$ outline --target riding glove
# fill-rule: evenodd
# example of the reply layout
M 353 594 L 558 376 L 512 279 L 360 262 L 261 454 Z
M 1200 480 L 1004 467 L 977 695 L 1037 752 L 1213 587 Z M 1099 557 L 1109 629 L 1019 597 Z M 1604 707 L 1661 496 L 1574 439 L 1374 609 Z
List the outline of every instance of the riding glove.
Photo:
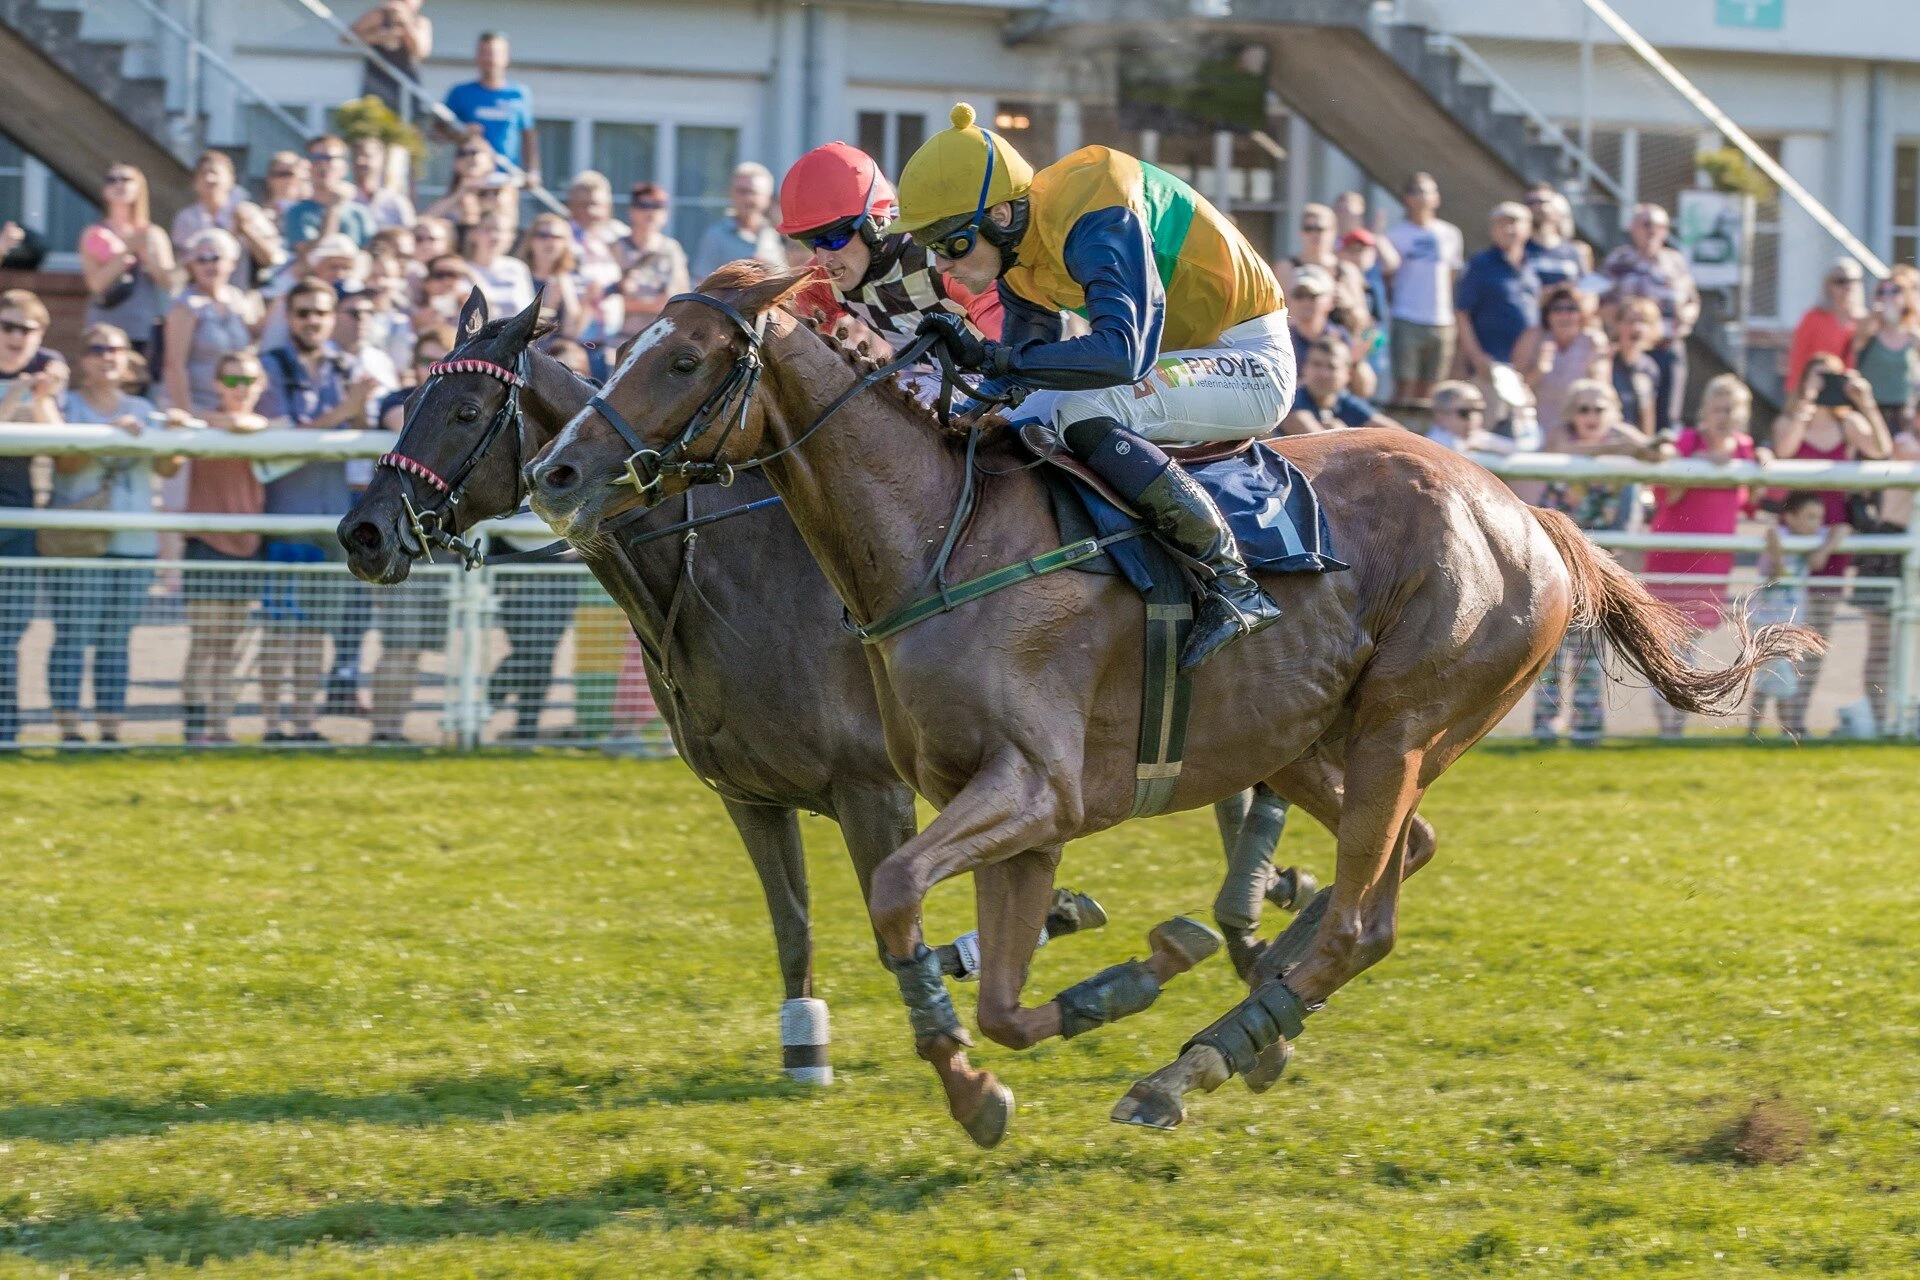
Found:
M 916 331 L 917 336 L 936 335 L 940 346 L 944 347 L 957 367 L 964 370 L 985 372 L 996 376 L 1006 374 L 1012 350 L 1001 344 L 985 340 L 970 328 L 964 318 L 947 311 L 934 311 L 923 317 Z

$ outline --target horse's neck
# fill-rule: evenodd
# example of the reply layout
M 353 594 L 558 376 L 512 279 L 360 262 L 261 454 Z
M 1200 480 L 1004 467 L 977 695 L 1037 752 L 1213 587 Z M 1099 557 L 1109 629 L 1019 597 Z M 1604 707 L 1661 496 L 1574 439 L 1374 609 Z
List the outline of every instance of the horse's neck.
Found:
M 964 458 L 887 389 L 873 388 L 857 396 L 795 450 L 768 464 L 768 475 L 838 596 L 861 620 L 869 622 L 902 605 L 929 570 L 943 543 L 965 479 Z M 797 323 L 771 338 L 766 379 L 769 447 L 784 448 L 810 428 L 825 407 L 852 386 L 856 377 L 844 360 Z
M 536 348 L 530 353 L 528 385 L 521 394 L 521 408 L 528 428 L 526 441 L 528 459 L 547 446 L 584 406 L 593 393 L 592 387 L 546 352 Z

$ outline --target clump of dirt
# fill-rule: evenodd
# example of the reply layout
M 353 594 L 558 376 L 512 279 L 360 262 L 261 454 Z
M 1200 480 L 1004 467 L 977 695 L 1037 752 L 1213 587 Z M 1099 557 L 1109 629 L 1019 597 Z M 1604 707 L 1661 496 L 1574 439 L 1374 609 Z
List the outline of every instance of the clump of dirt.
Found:
M 1695 1151 L 1696 1158 L 1752 1165 L 1784 1165 L 1800 1159 L 1814 1138 L 1814 1129 L 1806 1115 L 1785 1099 L 1776 1096 L 1756 1101 L 1743 1113 L 1728 1121 Z

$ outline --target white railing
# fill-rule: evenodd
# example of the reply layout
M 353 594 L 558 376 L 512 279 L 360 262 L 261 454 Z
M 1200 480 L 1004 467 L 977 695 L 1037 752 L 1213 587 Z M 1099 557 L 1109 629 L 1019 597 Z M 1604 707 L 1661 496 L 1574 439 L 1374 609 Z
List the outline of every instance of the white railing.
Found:
M 1696 459 L 1659 461 L 1546 454 L 1474 455 L 1475 460 L 1503 479 L 1658 484 L 1679 488 L 1744 486 L 1820 490 L 1920 489 L 1920 464 L 1905 462 L 1776 461 L 1715 464 Z M 321 432 L 279 429 L 237 434 L 191 425 L 130 434 L 115 427 L 0 424 L 0 455 L 49 455 L 239 457 L 264 461 L 369 459 L 393 449 L 393 433 L 362 430 Z M 1920 673 L 1920 521 L 1906 534 L 1852 534 L 1837 546 L 1840 553 L 1898 556 L 1902 566 L 1899 580 L 1871 580 L 1891 590 L 1885 608 L 1894 631 L 1888 680 L 1889 732 L 1910 737 L 1920 730 L 1915 705 Z M 77 529 L 187 533 L 254 532 L 285 537 L 328 538 L 338 522 L 333 516 L 262 516 L 161 512 L 120 512 L 0 507 L 0 529 Z M 1597 544 L 1619 551 L 1678 550 L 1756 553 L 1766 546 L 1763 536 L 1597 531 L 1590 535 Z M 476 744 L 487 712 L 484 696 L 472 693 L 486 683 L 476 655 L 451 683 L 447 727 L 457 742 Z M 485 624 L 491 569 L 467 586 L 450 589 L 448 598 L 462 633 L 475 636 Z M 548 537 L 551 530 L 535 517 L 525 515 L 485 523 L 480 530 L 489 536 Z M 1813 551 L 1821 539 L 1788 537 L 1783 542 L 1789 551 Z M 479 653 L 471 643 L 462 652 Z

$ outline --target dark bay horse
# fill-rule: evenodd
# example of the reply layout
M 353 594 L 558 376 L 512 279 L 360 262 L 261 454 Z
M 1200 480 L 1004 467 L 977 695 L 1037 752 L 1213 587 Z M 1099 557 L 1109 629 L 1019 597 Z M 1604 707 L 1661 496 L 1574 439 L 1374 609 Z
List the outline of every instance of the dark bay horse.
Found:
M 722 799 L 757 872 L 770 910 L 786 997 L 781 1030 L 788 1074 L 801 1080 L 829 1080 L 824 1006 L 813 1001 L 809 894 L 797 811 L 822 812 L 839 822 L 864 894 L 875 868 L 916 831 L 914 795 L 892 768 L 862 647 L 842 626 L 840 604 L 786 514 L 776 504 L 675 536 L 656 536 L 682 519 L 723 513 L 771 497 L 765 481 L 754 475 L 726 494 L 704 493 L 578 547 L 591 570 L 634 625 L 655 697 L 683 758 Z M 520 466 L 550 442 L 595 390 L 531 344 L 539 307 L 490 323 L 477 290 L 461 314 L 461 341 L 440 373 L 416 400 L 397 453 L 462 494 L 447 519 L 454 534 L 518 507 Z M 354 573 L 372 583 L 402 582 L 422 551 L 407 512 L 439 494 L 417 471 L 412 498 L 402 471 L 384 466 L 338 528 Z M 1279 833 L 1271 796 L 1258 799 L 1242 832 L 1246 801 L 1236 796 L 1220 804 L 1221 832 L 1243 873 L 1237 882 L 1256 919 L 1263 890 L 1283 906 L 1305 905 L 1312 881 L 1292 868 L 1276 873 L 1267 861 Z M 1054 935 L 1099 923 L 1092 900 L 1069 894 L 1048 912 Z M 521 421 L 507 423 L 508 386 L 488 368 L 526 378 L 516 398 Z
M 1758 665 L 1818 643 L 1798 628 L 1768 628 L 1743 640 L 1729 669 L 1700 670 L 1684 657 L 1690 628 L 1559 514 L 1531 508 L 1473 462 L 1406 431 L 1350 430 L 1275 444 L 1317 484 L 1346 573 L 1263 578 L 1286 619 L 1225 651 L 1196 674 L 1186 760 L 1171 807 L 1204 806 L 1263 780 L 1337 833 L 1337 877 L 1260 961 L 1253 992 L 1120 1101 L 1114 1119 L 1171 1128 L 1184 1117 L 1183 1094 L 1265 1066 L 1334 992 L 1393 948 L 1401 881 L 1433 853 L 1414 812 L 1428 786 L 1517 703 L 1574 622 L 1601 626 L 1618 654 L 1675 706 L 1712 714 L 1735 707 Z M 1019 1001 L 1062 845 L 1129 817 L 1142 678 L 1142 602 L 1123 581 L 1062 573 L 1031 578 L 892 634 L 867 650 L 893 763 L 941 813 L 875 870 L 869 904 L 923 1056 L 940 1072 L 951 1112 L 978 1142 L 998 1140 L 1011 1109 L 1006 1087 L 965 1061 L 966 1035 L 919 933 L 920 901 L 935 882 L 971 870 L 985 955 L 977 1020 L 992 1039 L 1018 1048 L 1146 1007 L 1138 973 L 1088 980 L 1110 999 L 1088 1013 L 1082 985 L 1035 1009 Z M 969 476 L 971 454 L 935 429 L 930 415 L 898 396 L 867 392 L 825 420 L 821 410 L 856 385 L 849 361 L 779 307 L 806 278 L 736 262 L 671 304 L 601 393 L 529 470 L 533 505 L 555 528 L 584 539 L 617 513 L 761 463 L 853 619 L 870 626 L 923 597 Z M 988 449 L 975 507 L 952 548 L 950 580 L 956 583 L 1056 548 L 1059 536 L 1040 482 L 1002 449 Z M 757 359 L 764 372 L 739 411 L 720 401 Z

